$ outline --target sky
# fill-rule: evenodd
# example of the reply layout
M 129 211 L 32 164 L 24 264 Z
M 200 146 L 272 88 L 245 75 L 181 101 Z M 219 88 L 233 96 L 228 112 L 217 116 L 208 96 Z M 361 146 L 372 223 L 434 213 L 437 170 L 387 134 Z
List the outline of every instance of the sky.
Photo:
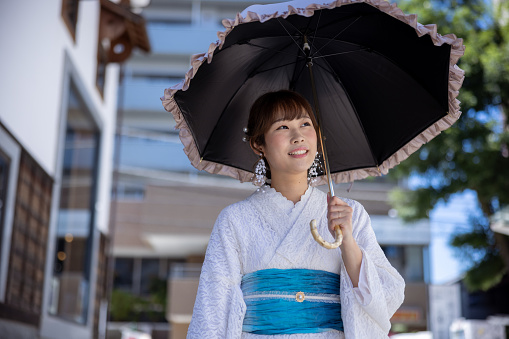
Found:
M 470 229 L 468 221 L 471 211 L 475 211 L 478 207 L 476 194 L 472 191 L 465 191 L 461 193 L 454 194 L 447 203 L 439 202 L 430 213 L 431 240 L 430 249 L 431 275 L 431 283 L 436 284 L 442 284 L 458 279 L 466 268 L 454 254 L 453 249 L 448 245 L 451 235 L 456 231 L 461 229 L 466 230 Z

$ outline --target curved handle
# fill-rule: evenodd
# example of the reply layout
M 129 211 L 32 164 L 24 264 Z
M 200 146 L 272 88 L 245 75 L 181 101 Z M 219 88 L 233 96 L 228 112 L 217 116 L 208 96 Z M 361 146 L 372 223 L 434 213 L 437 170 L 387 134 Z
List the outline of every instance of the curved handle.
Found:
M 318 233 L 317 227 L 317 223 L 315 219 L 313 219 L 310 223 L 310 228 L 313 238 L 323 247 L 329 249 L 334 249 L 338 247 L 342 244 L 343 239 L 343 235 L 341 229 L 339 225 L 334 226 L 336 236 L 335 237 L 335 242 L 331 244 L 323 239 Z

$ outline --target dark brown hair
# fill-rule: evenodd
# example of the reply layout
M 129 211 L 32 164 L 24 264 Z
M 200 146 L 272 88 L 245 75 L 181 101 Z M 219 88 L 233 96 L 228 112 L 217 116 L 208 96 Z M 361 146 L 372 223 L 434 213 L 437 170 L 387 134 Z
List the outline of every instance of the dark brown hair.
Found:
M 287 90 L 281 90 L 274 92 L 269 92 L 259 97 L 254 103 L 251 108 L 247 128 L 247 136 L 252 147 L 255 148 L 255 145 L 265 145 L 265 140 L 264 136 L 271 126 L 277 119 L 282 118 L 285 120 L 294 120 L 306 116 L 306 112 L 312 122 L 318 137 L 318 125 L 316 121 L 311 107 L 308 101 L 302 96 L 295 92 Z

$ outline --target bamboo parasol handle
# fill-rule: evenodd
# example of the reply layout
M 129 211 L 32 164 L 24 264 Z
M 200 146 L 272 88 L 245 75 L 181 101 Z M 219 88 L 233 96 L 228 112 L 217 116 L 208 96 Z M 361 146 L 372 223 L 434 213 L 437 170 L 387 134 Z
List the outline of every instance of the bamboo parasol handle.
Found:
M 331 244 L 323 239 L 319 234 L 317 228 L 317 223 L 315 219 L 313 219 L 310 223 L 310 228 L 313 238 L 323 247 L 327 249 L 334 249 L 338 247 L 342 244 L 343 239 L 343 235 L 341 229 L 339 225 L 334 226 L 336 236 L 335 237 L 335 242 Z

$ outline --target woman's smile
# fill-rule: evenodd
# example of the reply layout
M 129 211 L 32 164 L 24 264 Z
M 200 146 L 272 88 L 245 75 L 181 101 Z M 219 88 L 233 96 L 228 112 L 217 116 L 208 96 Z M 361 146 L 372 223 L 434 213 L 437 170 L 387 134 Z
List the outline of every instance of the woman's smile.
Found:
M 307 148 L 303 147 L 300 147 L 294 150 L 289 153 L 288 154 L 293 157 L 297 158 L 301 158 L 306 156 L 307 155 L 309 151 Z

